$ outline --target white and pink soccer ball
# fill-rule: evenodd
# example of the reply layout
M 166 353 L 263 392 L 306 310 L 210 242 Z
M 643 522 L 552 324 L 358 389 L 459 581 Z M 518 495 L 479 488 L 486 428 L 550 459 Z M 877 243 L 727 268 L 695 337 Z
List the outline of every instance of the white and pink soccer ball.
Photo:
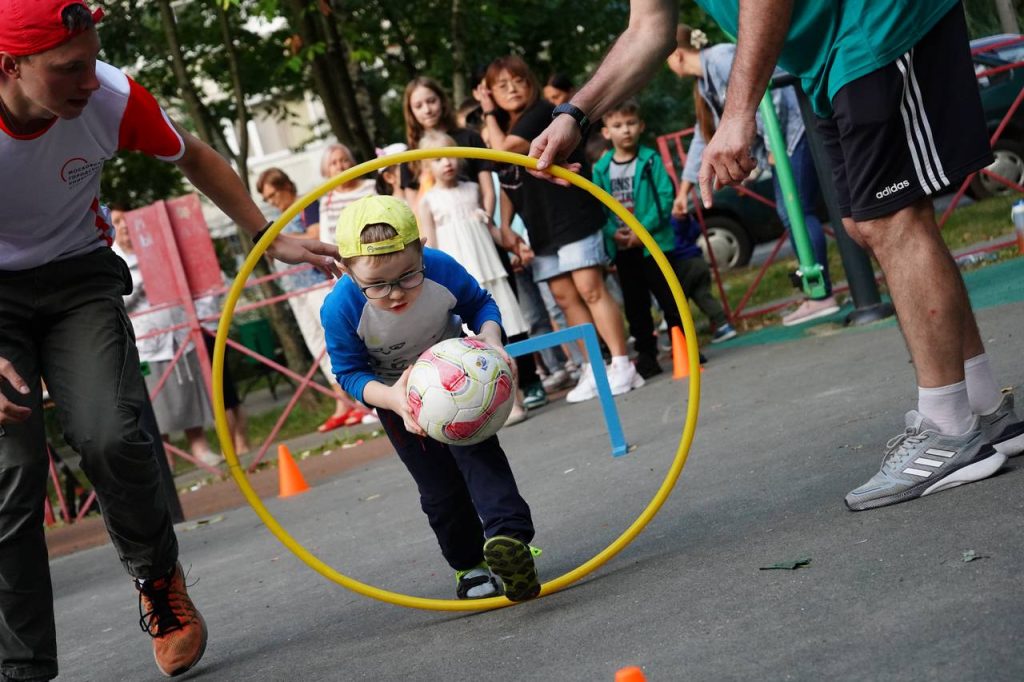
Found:
M 514 381 L 512 372 L 505 360 L 495 351 L 484 343 L 468 338 L 453 338 L 435 344 L 417 359 L 408 378 L 407 395 L 412 416 L 429 437 L 448 444 L 467 445 L 478 443 L 495 434 L 504 424 L 513 406 Z

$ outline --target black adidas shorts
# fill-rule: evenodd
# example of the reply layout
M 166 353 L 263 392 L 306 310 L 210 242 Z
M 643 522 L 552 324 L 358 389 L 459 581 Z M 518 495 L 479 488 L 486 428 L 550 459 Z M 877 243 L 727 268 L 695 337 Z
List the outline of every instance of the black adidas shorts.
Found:
M 988 165 L 993 160 L 970 53 L 963 8 L 959 3 L 913 48 L 894 62 L 845 85 L 833 96 L 833 118 L 817 120 L 830 157 L 842 215 L 860 221 L 889 215 L 929 195 L 962 181 L 967 175 Z

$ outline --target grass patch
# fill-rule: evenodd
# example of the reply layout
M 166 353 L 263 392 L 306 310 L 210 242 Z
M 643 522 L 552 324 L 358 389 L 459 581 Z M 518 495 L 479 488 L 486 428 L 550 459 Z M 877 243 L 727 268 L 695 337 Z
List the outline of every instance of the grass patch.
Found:
M 276 436 L 279 441 L 312 433 L 335 411 L 335 401 L 317 392 L 307 392 L 302 399 L 294 408 Z M 283 406 L 257 414 L 247 414 L 247 429 L 250 443 L 255 448 L 266 439 L 283 411 Z M 206 438 L 214 451 L 220 452 L 219 441 L 214 427 L 205 428 Z M 196 468 L 193 464 L 182 458 L 175 458 L 175 475 Z M 182 435 L 171 439 L 171 445 L 188 452 L 187 440 Z
M 980 242 L 1012 236 L 1013 227 L 1010 221 L 1011 206 L 1018 196 L 990 198 L 955 210 L 942 231 L 943 239 L 952 251 L 958 250 Z M 789 274 L 798 268 L 797 260 L 793 257 L 778 260 L 768 268 L 758 287 L 744 306 L 744 311 L 800 293 L 790 284 Z M 723 274 L 723 284 L 731 309 L 735 309 L 760 271 L 759 266 L 739 268 Z M 833 282 L 843 282 L 846 278 L 836 242 L 829 240 L 828 247 L 829 272 Z M 743 320 L 741 326 L 745 329 L 757 328 L 779 320 L 780 314 L 767 314 L 755 319 Z M 1015 256 L 1015 249 L 1004 249 L 994 254 L 994 258 L 969 266 L 973 269 Z M 700 312 L 693 308 L 695 316 L 700 316 Z

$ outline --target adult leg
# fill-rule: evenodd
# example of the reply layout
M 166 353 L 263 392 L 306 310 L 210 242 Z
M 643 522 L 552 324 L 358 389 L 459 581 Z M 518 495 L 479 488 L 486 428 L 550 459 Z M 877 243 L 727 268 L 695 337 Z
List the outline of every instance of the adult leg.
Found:
M 943 386 L 964 381 L 964 357 L 973 357 L 984 350 L 959 271 L 939 233 L 930 199 L 922 199 L 890 215 L 877 219 L 857 222 L 858 233 L 878 260 L 885 276 L 916 371 L 918 385 L 925 388 Z
M 629 359 L 624 326 L 621 309 L 608 292 L 604 280 L 604 267 L 599 265 L 571 271 L 573 282 L 594 318 L 598 333 L 604 341 L 610 351 L 611 359 L 608 375 L 608 381 L 613 394 L 618 395 L 643 386 L 645 382 Z M 649 304 L 650 298 L 648 294 L 646 301 L 649 315 Z
M 125 285 L 116 266 L 117 256 L 103 250 L 47 270 L 55 282 L 40 308 L 49 325 L 40 339 L 41 370 L 58 408 L 58 414 L 67 442 L 81 455 L 83 469 L 95 488 L 111 538 L 127 572 L 138 579 L 165 577 L 176 564 L 178 549 L 169 512 L 159 484 L 160 473 L 152 452 L 152 443 L 139 427 L 139 416 L 146 393 L 131 329 L 121 298 Z
M 604 281 L 604 268 L 600 266 L 592 266 L 571 271 L 572 281 L 597 329 L 598 333 L 607 346 L 613 358 L 626 356 L 627 352 L 626 337 L 621 310 L 609 293 Z
M 836 176 L 844 176 L 845 212 L 856 220 L 857 238 L 862 239 L 881 264 L 918 377 L 918 410 L 906 414 L 906 431 L 888 448 L 879 473 L 845 497 L 848 507 L 857 510 L 892 504 L 988 477 L 1002 466 L 1006 456 L 993 450 L 982 430 L 980 419 L 972 415 L 964 375 L 965 355 L 982 349 L 962 279 L 937 229 L 929 196 L 991 160 L 962 7 L 953 7 L 913 49 L 886 66 L 845 85 L 833 98 L 835 124 L 825 133 Z M 832 153 L 838 136 L 840 155 Z
M 580 324 L 595 323 L 588 307 L 583 301 L 570 273 L 563 273 L 545 281 L 558 307 L 565 316 L 566 326 L 574 326 Z M 585 348 L 580 344 L 581 349 L 585 354 Z
M 5 381 L 0 389 L 10 401 L 32 408 L 28 422 L 4 424 L 5 435 L 0 436 L 0 677 L 50 679 L 58 673 L 52 591 L 43 522 L 43 507 L 48 469 L 45 445 L 38 357 L 34 339 L 29 331 L 28 308 L 31 304 L 31 278 L 8 278 L 0 275 L 0 357 L 9 361 L 31 389 L 29 396 L 18 395 Z

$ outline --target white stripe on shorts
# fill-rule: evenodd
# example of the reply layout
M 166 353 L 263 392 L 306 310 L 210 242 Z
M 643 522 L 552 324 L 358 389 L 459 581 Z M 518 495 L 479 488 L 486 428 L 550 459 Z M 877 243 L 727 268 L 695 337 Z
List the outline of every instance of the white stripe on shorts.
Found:
M 949 184 L 942 166 L 923 104 L 923 100 L 913 67 L 912 50 L 897 59 L 896 64 L 904 79 L 904 88 L 900 108 L 906 133 L 908 146 L 920 185 L 930 194 Z

